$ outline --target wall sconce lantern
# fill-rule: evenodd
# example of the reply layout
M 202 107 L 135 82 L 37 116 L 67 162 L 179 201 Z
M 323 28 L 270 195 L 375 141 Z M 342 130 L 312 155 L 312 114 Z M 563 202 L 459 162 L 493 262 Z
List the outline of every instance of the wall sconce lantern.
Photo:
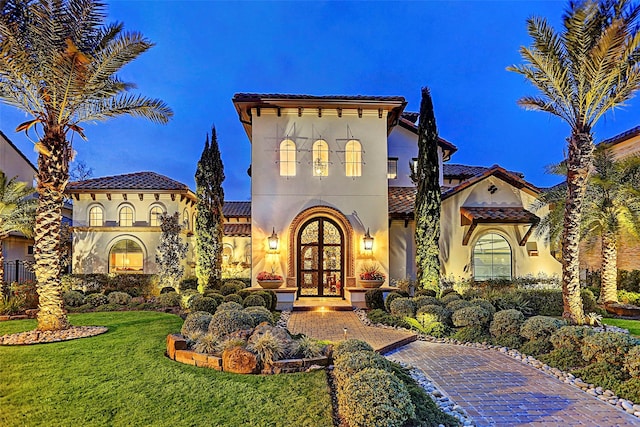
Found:
M 272 234 L 268 239 L 268 245 L 270 250 L 274 251 L 278 249 L 278 240 L 279 240 L 277 235 L 275 232 L 275 228 L 273 228 Z
M 368 228 L 366 233 L 364 237 L 363 238 L 364 245 L 364 249 L 368 251 L 371 251 L 373 247 L 373 244 L 374 238 L 370 235 L 369 228 Z

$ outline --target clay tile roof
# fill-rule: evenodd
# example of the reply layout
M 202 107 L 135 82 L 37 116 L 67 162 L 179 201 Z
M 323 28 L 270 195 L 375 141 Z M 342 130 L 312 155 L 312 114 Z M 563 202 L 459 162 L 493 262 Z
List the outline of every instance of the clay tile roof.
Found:
M 443 166 L 443 175 L 446 177 L 452 177 L 463 179 L 470 178 L 484 173 L 491 168 L 481 166 L 475 166 L 459 164 L 454 164 L 444 163 Z M 509 173 L 524 179 L 524 174 L 520 172 L 509 171 Z
M 223 225 L 223 233 L 225 236 L 242 237 L 251 237 L 251 224 L 247 223 L 229 223 Z
M 190 191 L 188 186 L 165 176 L 152 172 L 139 172 L 135 173 L 95 178 L 82 181 L 70 182 L 67 186 L 67 191 L 71 192 L 85 190 L 133 190 L 156 191 L 177 191 L 188 192 Z
M 508 171 L 498 165 L 494 165 L 490 168 L 488 168 L 485 172 L 478 174 L 456 186 L 445 190 L 442 194 L 442 199 L 444 200 L 463 190 L 472 186 L 490 176 L 495 176 L 515 187 L 519 189 L 522 189 L 532 194 L 536 195 L 540 193 L 540 189 L 532 184 L 523 179 L 523 178 Z
M 405 102 L 405 98 L 401 96 L 372 96 L 356 95 L 352 96 L 338 95 L 328 95 L 322 96 L 298 94 L 282 94 L 274 93 L 270 94 L 250 93 L 235 93 L 233 99 L 235 101 L 258 101 L 270 99 L 277 99 L 318 100 L 338 100 L 361 101 L 381 101 L 385 102 L 389 101 L 396 102 Z
M 417 188 L 415 187 L 388 187 L 388 205 L 389 215 L 393 217 L 412 217 L 414 212 L 415 200 Z
M 619 134 L 613 137 L 600 142 L 598 145 L 615 145 L 619 143 L 634 137 L 640 134 L 640 125 Z
M 540 219 L 534 214 L 521 207 L 461 207 L 460 211 L 463 216 L 477 223 L 518 223 L 537 224 Z
M 223 207 L 223 214 L 225 218 L 235 217 L 250 218 L 251 214 L 251 201 L 225 201 Z

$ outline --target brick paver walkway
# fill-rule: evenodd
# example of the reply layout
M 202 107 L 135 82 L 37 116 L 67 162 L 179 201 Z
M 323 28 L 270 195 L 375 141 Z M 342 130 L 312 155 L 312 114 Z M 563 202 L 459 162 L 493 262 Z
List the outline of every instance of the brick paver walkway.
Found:
M 417 341 L 396 350 L 390 357 L 421 369 L 442 391 L 464 408 L 479 426 L 592 426 L 597 427 L 620 426 L 640 426 L 639 419 L 530 366 L 524 364 L 494 350 L 484 350 L 466 347 Z
M 360 339 L 369 343 L 377 351 L 393 348 L 415 339 L 415 334 L 407 332 L 365 326 L 352 311 L 293 311 L 288 322 L 288 328 L 291 333 L 303 333 L 312 338 L 337 342 L 345 338 L 344 328 L 347 328 L 346 337 Z

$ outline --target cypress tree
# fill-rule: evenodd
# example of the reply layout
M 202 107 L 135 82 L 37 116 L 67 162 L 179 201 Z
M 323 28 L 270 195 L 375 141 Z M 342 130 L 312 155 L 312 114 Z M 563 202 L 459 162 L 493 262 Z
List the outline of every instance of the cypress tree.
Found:
M 187 244 L 182 241 L 180 234 L 182 228 L 179 221 L 179 215 L 177 211 L 172 215 L 164 214 L 159 217 L 162 232 L 156 255 L 156 263 L 158 264 L 160 281 L 162 287 L 172 287 L 180 293 L 180 281 L 183 275 L 184 269 L 182 262 L 187 252 Z
M 224 192 L 222 186 L 225 176 L 218 145 L 215 127 L 211 128 L 211 144 L 207 135 L 204 148 L 195 173 L 197 204 L 197 211 L 195 224 L 196 244 L 196 274 L 198 281 L 198 289 L 202 292 L 208 288 L 219 288 L 221 284 L 221 277 L 223 238 L 223 218 L 222 209 L 224 201 Z
M 439 247 L 440 227 L 441 192 L 439 183 L 438 136 L 432 101 L 429 89 L 425 87 L 422 91 L 422 95 L 418 131 L 418 160 L 415 175 L 417 183 L 417 190 L 414 214 L 416 223 L 415 238 L 416 244 L 417 288 L 432 289 L 437 290 L 439 286 L 440 272 L 440 251 Z

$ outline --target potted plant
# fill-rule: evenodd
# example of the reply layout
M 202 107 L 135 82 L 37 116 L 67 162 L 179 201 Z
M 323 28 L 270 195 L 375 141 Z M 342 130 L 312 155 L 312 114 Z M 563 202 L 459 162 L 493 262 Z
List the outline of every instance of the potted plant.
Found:
M 275 274 L 275 272 L 272 268 L 272 272 L 264 271 L 258 273 L 257 278 L 258 284 L 262 287 L 266 289 L 276 289 L 280 287 L 283 283 L 283 278 L 281 275 Z
M 376 264 L 372 264 L 368 265 L 364 265 L 361 270 L 359 275 L 360 283 L 363 288 L 377 288 L 381 286 L 384 282 L 386 278 L 385 274 L 381 271 L 379 266 Z

